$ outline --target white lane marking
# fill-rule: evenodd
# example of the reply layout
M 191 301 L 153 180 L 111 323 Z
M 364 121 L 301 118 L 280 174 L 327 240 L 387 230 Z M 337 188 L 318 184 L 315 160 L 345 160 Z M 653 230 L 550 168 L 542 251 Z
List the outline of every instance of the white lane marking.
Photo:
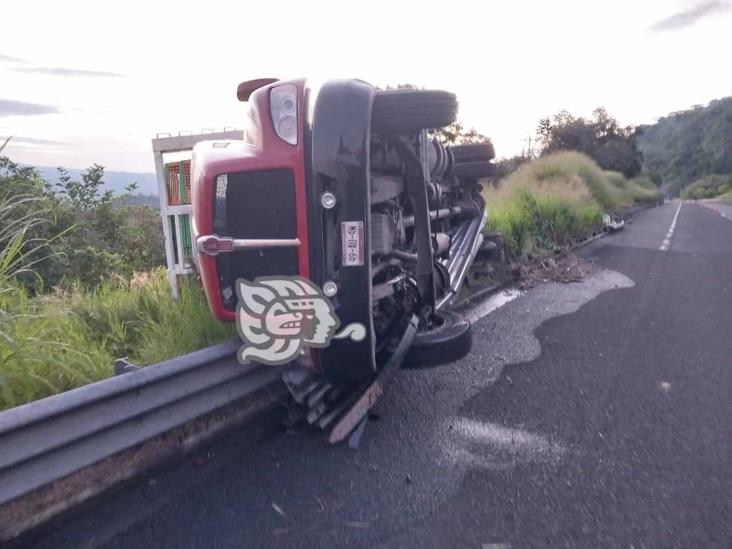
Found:
M 671 239 L 674 233 L 676 226 L 679 214 L 683 203 L 680 203 L 676 211 L 670 227 L 668 232 L 659 249 L 662 251 L 665 251 L 669 249 L 671 243 Z

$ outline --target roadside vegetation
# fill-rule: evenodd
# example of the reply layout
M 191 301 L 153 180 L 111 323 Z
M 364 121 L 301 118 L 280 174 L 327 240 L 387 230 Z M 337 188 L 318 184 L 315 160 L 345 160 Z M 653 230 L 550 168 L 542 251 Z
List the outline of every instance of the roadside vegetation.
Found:
M 537 129 L 537 140 L 541 148 L 541 154 L 545 155 L 560 151 L 577 151 L 590 157 L 604 170 L 619 172 L 628 178 L 637 176 L 642 171 L 642 155 L 637 145 L 638 130 L 632 126 L 623 127 L 604 108 L 600 107 L 594 110 L 591 118 L 577 117 L 566 111 L 562 111 L 552 117 L 546 117 L 540 120 Z
M 589 119 L 574 116 L 564 111 L 540 121 L 537 130 L 538 149 L 525 151 L 522 156 L 498 161 L 498 180 L 486 185 L 484 193 L 489 209 L 488 230 L 502 232 L 509 256 L 519 260 L 543 252 L 555 250 L 584 238 L 602 226 L 602 217 L 636 205 L 659 202 L 661 195 L 658 186 L 660 180 L 655 174 L 642 172 L 642 156 L 636 144 L 638 133 L 634 127 L 623 127 L 602 108 L 597 108 Z
M 80 286 L 31 297 L 23 287 L 6 276 L 0 279 L 1 290 L 0 299 L 0 409 L 8 408 L 111 376 L 115 358 L 128 357 L 133 363 L 143 365 L 160 361 L 223 341 L 236 335 L 232 326 L 212 320 L 204 297 L 195 281 L 184 283 L 178 301 L 172 300 L 164 269 L 156 269 L 150 273 L 135 276 L 129 283 L 106 283 L 91 291 Z
M 502 232 L 510 256 L 519 259 L 544 251 L 551 251 L 586 237 L 594 230 L 602 226 L 602 214 L 616 212 L 635 205 L 658 202 L 660 195 L 657 188 L 645 175 L 627 180 L 621 173 L 602 170 L 592 159 L 582 153 L 567 151 L 552 154 L 525 164 L 495 185 L 487 186 L 484 192 L 489 208 L 488 230 Z
M 681 193 L 681 197 L 685 199 L 708 199 L 715 198 L 732 199 L 732 174 L 726 175 L 713 174 L 700 178 L 690 185 L 684 188 Z
M 159 213 L 147 206 L 128 206 L 125 198 L 102 192 L 103 168 L 93 165 L 81 181 L 62 180 L 59 188 L 53 189 L 32 169 L 18 166 L 0 155 L 0 409 L 8 408 L 111 376 L 115 359 L 125 357 L 137 364 L 148 364 L 183 354 L 236 336 L 234 327 L 215 321 L 210 315 L 202 292 L 195 279 L 184 282 L 177 302 L 171 298 L 163 261 Z
M 696 105 L 690 109 L 672 113 L 659 119 L 655 124 L 639 127 L 638 144 L 643 154 L 643 161 L 646 168 L 662 176 L 669 195 L 678 196 L 687 186 L 695 184 L 708 176 L 721 176 L 732 177 L 732 96 L 712 101 L 707 105 Z M 707 185 L 699 184 L 696 189 Z

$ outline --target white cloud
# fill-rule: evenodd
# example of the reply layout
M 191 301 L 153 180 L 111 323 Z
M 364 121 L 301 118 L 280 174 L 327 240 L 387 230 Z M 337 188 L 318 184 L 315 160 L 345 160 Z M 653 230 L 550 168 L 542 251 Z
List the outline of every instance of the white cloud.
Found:
M 46 105 L 22 101 L 3 99 L 0 98 L 0 117 L 21 116 L 36 116 L 59 113 L 57 107 L 50 105 Z
M 703 19 L 729 11 L 732 7 L 729 2 L 716 0 L 703 2 L 696 5 L 690 6 L 682 10 L 662 19 L 651 25 L 650 30 L 655 31 L 672 31 L 684 29 L 693 25 Z

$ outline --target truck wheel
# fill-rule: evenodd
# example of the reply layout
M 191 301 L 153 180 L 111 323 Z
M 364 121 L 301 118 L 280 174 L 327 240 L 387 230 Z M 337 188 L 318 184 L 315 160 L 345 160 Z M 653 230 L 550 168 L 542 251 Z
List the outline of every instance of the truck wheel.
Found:
M 495 155 L 495 151 L 492 143 L 488 142 L 485 143 L 454 145 L 448 147 L 452 150 L 455 163 L 486 161 L 494 159 Z
M 475 162 L 466 162 L 459 164 L 455 163 L 449 173 L 449 174 L 457 177 L 468 178 L 477 178 L 490 177 L 495 175 L 495 165 L 488 161 L 477 161 Z
M 438 366 L 452 362 L 464 357 L 470 352 L 472 344 L 472 330 L 469 321 L 450 311 L 441 311 L 434 313 L 436 320 L 435 326 L 429 330 L 423 331 L 418 331 L 405 359 L 403 368 L 424 368 Z
M 423 129 L 441 128 L 450 124 L 456 120 L 457 108 L 457 100 L 455 95 L 446 91 L 430 90 L 398 89 L 377 91 L 374 96 L 371 123 L 371 132 L 385 134 L 406 134 L 419 132 Z

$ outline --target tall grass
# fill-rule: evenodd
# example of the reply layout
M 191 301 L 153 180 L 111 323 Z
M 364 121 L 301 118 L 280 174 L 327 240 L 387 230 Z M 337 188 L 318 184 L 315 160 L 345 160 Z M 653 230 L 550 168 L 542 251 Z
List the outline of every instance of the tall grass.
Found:
M 185 280 L 177 302 L 171 298 L 165 272 L 161 269 L 135 278 L 130 282 L 108 282 L 95 291 L 84 290 L 78 285 L 68 290 L 32 297 L 16 278 L 22 274 L 26 277 L 33 272 L 33 266 L 44 259 L 45 242 L 29 242 L 26 237 L 31 228 L 42 221 L 42 211 L 12 221 L 10 214 L 31 199 L 27 197 L 0 197 L 0 410 L 11 407 L 111 376 L 114 359 L 125 356 L 139 364 L 148 364 L 183 354 L 236 336 L 233 326 L 218 322 L 211 317 L 203 293 L 195 281 Z
M 30 196 L 0 196 L 0 407 L 7 407 L 33 399 L 39 394 L 47 394 L 62 384 L 59 380 L 68 379 L 77 384 L 86 378 L 86 373 L 99 355 L 97 348 L 87 345 L 88 341 L 79 341 L 79 330 L 68 330 L 69 325 L 75 322 L 73 318 L 56 319 L 44 314 L 17 280 L 17 276 L 33 274 L 33 266 L 44 259 L 47 242 L 28 240 L 26 235 L 36 226 L 43 223 L 43 210 L 30 208 L 31 213 L 17 217 L 12 215 L 36 199 Z M 45 349 L 45 353 L 39 353 L 39 349 Z M 76 368 L 77 364 L 83 364 L 82 368 Z
M 234 326 L 216 321 L 210 314 L 202 290 L 194 280 L 184 280 L 178 301 L 172 299 L 164 269 L 137 275 L 131 281 L 121 280 L 108 281 L 94 291 L 85 290 L 78 284 L 68 289 L 32 296 L 21 282 L 35 276 L 34 267 L 50 256 L 49 241 L 35 240 L 28 237 L 38 225 L 44 224 L 49 213 L 41 208 L 39 197 L 0 194 L 0 409 L 8 408 L 111 376 L 115 358 L 128 357 L 135 363 L 143 365 L 174 357 L 236 336 Z M 2 151 L 9 138 L 0 147 Z
M 202 291 L 195 280 L 183 281 L 178 301 L 171 298 L 165 270 L 160 270 L 137 276 L 129 283 L 107 283 L 95 291 L 85 291 L 78 286 L 31 299 L 20 285 L 5 280 L 2 294 L 2 332 L 8 336 L 0 338 L 0 409 L 14 406 L 108 377 L 112 374 L 113 363 L 116 358 L 127 357 L 136 364 L 145 365 L 177 356 L 235 337 L 236 333 L 233 325 L 216 321 L 210 314 Z
M 497 187 L 487 187 L 484 193 L 489 209 L 488 229 L 503 232 L 509 254 L 515 258 L 521 258 L 541 250 L 549 250 L 585 236 L 594 228 L 600 226 L 603 212 L 612 212 L 639 202 L 658 200 L 658 190 L 648 178 L 642 177 L 627 181 L 621 173 L 604 171 L 590 158 L 578 152 L 562 152 L 547 156 L 524 165 L 499 183 Z
M 165 271 L 161 268 L 150 273 L 138 273 L 129 283 L 107 284 L 94 291 L 86 291 L 77 287 L 66 295 L 45 298 L 49 301 L 58 301 L 69 306 L 72 313 L 82 320 L 94 339 L 105 342 L 105 347 L 116 357 L 128 357 L 136 363 L 149 364 L 205 347 L 237 335 L 234 326 L 216 321 L 212 317 L 202 290 L 195 280 L 188 278 L 182 280 L 178 300 L 172 300 Z
M 84 323 L 69 310 L 62 307 L 50 309 L 27 295 L 23 287 L 13 282 L 3 285 L 0 326 L 3 333 L 0 342 L 0 409 L 11 407 L 106 377 L 110 374 L 111 357 L 103 342 L 92 337 Z

